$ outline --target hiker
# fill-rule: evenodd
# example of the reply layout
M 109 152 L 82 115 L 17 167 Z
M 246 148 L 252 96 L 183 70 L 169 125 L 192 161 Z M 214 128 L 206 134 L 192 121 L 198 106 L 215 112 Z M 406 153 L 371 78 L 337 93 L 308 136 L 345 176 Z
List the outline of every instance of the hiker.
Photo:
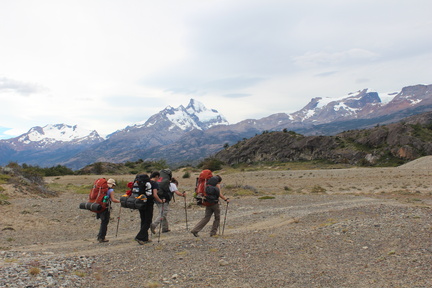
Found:
M 178 195 L 179 196 L 185 197 L 186 193 L 187 192 L 182 193 L 178 191 L 178 182 L 175 178 L 171 178 L 169 189 L 170 189 L 170 194 L 172 195 L 162 196 L 165 200 L 165 202 L 161 204 L 162 203 L 156 203 L 157 206 L 159 210 L 159 215 L 151 225 L 150 228 L 152 233 L 155 234 L 156 232 L 156 227 L 161 224 L 162 233 L 166 233 L 170 231 L 168 227 L 167 215 L 169 211 L 169 202 L 170 202 L 172 198 L 174 193 Z
M 97 239 L 99 243 L 109 242 L 110 241 L 105 238 L 106 235 L 108 226 L 110 219 L 111 202 L 118 203 L 120 203 L 120 201 L 114 197 L 114 188 L 112 187 L 116 186 L 116 184 L 114 179 L 111 178 L 107 180 L 107 184 L 109 188 L 106 195 L 107 197 L 107 209 L 100 213 L 97 213 L 96 216 L 97 219 L 101 219 L 100 229 L 98 235 L 97 234 Z
M 202 230 L 206 224 L 210 221 L 212 214 L 214 214 L 214 221 L 211 230 L 210 235 L 211 237 L 216 235 L 220 224 L 220 205 L 218 199 L 219 198 L 223 199 L 224 201 L 229 202 L 229 198 L 225 197 L 220 190 L 220 185 L 222 178 L 218 175 L 212 177 L 208 180 L 206 189 L 206 193 L 209 194 L 208 189 L 209 187 L 214 191 L 215 197 L 214 203 L 207 205 L 205 211 L 205 215 L 191 231 L 191 232 L 195 237 L 199 237 L 198 232 Z
M 148 236 L 148 231 L 152 222 L 153 214 L 153 207 L 155 199 L 159 203 L 163 203 L 165 200 L 159 198 L 158 194 L 157 194 L 159 186 L 157 182 L 160 176 L 160 174 L 157 170 L 150 175 L 150 181 L 152 193 L 152 196 L 147 197 L 147 201 L 143 207 L 143 208 L 139 209 L 140 216 L 141 222 L 140 226 L 140 230 L 136 236 L 134 240 L 138 242 L 138 244 L 142 245 L 151 241 Z

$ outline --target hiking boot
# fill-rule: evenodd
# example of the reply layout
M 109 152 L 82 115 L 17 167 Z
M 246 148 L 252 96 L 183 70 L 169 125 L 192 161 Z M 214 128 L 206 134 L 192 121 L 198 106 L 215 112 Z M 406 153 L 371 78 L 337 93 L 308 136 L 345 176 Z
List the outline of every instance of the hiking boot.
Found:
M 152 234 L 156 234 L 155 228 L 156 230 L 156 225 L 153 224 L 153 222 L 150 226 L 150 229 Z
M 171 231 L 172 230 L 167 229 L 167 230 L 162 231 L 162 233 L 167 233 Z
M 199 237 L 198 232 L 195 232 L 191 231 L 191 232 L 195 237 Z
M 137 239 L 136 237 L 134 240 L 137 241 L 138 244 L 141 245 L 145 244 L 145 241 Z
M 142 245 L 152 242 L 152 240 L 148 239 L 150 240 L 140 240 L 136 238 L 135 237 L 135 242 L 136 240 L 138 244 L 141 245 Z
M 101 243 L 109 242 L 109 240 L 108 240 L 104 238 L 105 239 L 100 238 L 99 237 L 98 242 Z

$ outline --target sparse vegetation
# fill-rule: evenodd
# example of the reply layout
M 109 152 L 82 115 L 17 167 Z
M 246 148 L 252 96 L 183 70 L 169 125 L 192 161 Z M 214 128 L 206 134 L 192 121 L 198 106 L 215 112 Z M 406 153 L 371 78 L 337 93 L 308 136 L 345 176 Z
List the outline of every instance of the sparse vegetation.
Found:
M 65 166 L 59 165 L 52 167 L 46 168 L 42 168 L 38 166 L 34 166 L 28 165 L 24 163 L 23 165 L 22 163 L 22 168 L 25 173 L 35 173 L 40 175 L 44 177 L 51 176 L 52 176 L 75 175 L 74 171 L 70 169 Z
M 373 279 L 377 271 L 382 275 L 397 267 L 403 272 L 407 266 L 414 271 L 420 271 L 422 279 L 429 279 L 426 270 L 416 268 L 428 267 L 427 257 L 420 257 L 418 253 L 430 234 L 429 191 L 431 184 L 430 170 L 424 162 L 412 168 L 403 167 L 396 169 L 365 168 L 355 169 L 316 169 L 308 171 L 285 170 L 286 166 L 261 166 L 262 170 L 243 172 L 228 166 L 217 172 L 223 177 L 222 192 L 232 200 L 228 205 L 221 201 L 221 226 L 224 220 L 224 212 L 228 210 L 224 236 L 215 239 L 209 237 L 210 225 L 203 230 L 199 238 L 193 237 L 189 231 L 201 218 L 205 209 L 196 205 L 192 196 L 196 175 L 201 171 L 190 168 L 174 170 L 175 177 L 180 178 L 188 170 L 191 177 L 180 180 L 181 189 L 188 192 L 187 202 L 178 197 L 172 207 L 171 234 L 162 234 L 160 245 L 154 237 L 152 243 L 143 247 L 149 260 L 159 259 L 161 254 L 171 254 L 173 260 L 166 263 L 172 272 L 162 277 L 155 272 L 144 281 L 135 277 L 129 277 L 134 281 L 132 286 L 143 287 L 149 280 L 157 286 L 192 286 L 206 278 L 205 272 L 186 277 L 175 267 L 181 262 L 187 261 L 195 271 L 201 271 L 199 261 L 189 261 L 204 251 L 217 260 L 223 259 L 230 263 L 224 271 L 231 277 L 240 279 L 235 285 L 240 285 L 257 270 L 284 264 L 284 269 L 289 269 L 289 263 L 297 263 L 298 273 L 317 265 L 337 264 L 342 262 L 364 267 L 369 264 L 368 275 Z M 25 278 L 40 282 L 45 287 L 51 279 L 46 276 L 52 263 L 75 263 L 79 266 L 67 266 L 59 277 L 83 287 L 101 286 L 109 275 L 113 285 L 121 285 L 124 276 L 137 274 L 129 266 L 141 263 L 143 259 L 136 252 L 140 247 L 132 240 L 131 224 L 138 228 L 139 216 L 122 208 L 119 232 L 120 238 L 114 238 L 116 221 L 111 222 L 109 246 L 96 244 L 94 229 L 81 229 L 86 222 L 97 224 L 91 212 L 78 210 L 75 204 L 86 197 L 67 192 L 84 188 L 86 194 L 95 176 L 77 176 L 48 177 L 47 182 L 62 183 L 69 188 L 58 198 L 45 201 L 28 197 L 19 208 L 5 207 L 10 220 L 3 219 L 17 231 L 2 230 L 4 250 L 12 248 L 13 253 L 5 252 L 8 257 L 19 257 L 18 263 L 9 266 L 23 267 L 18 277 L 6 278 L 10 282 Z M 39 267 L 26 262 L 51 248 L 55 254 L 42 257 L 41 272 L 30 278 L 29 267 Z M 249 270 L 240 272 L 232 270 L 239 259 L 244 259 L 245 255 L 254 267 L 244 266 Z M 95 255 L 99 251 L 105 251 L 99 256 L 84 257 L 77 261 L 69 261 L 80 255 L 82 250 L 89 251 L 88 255 Z M 268 284 L 272 276 L 264 273 L 259 275 L 258 280 Z M 346 268 L 338 279 L 354 275 L 352 269 Z M 309 275 L 308 282 L 321 279 L 319 284 L 328 285 L 327 278 L 313 278 Z M 313 186 L 319 190 L 326 189 L 329 195 L 311 193 Z M 40 218 L 35 230 L 27 221 Z M 389 261 L 382 265 L 371 265 L 370 259 L 376 261 Z M 113 221 L 118 214 L 119 205 L 114 204 Z M 71 203 L 75 206 L 70 209 L 60 209 L 66 203 Z M 118 183 L 132 175 L 114 177 Z M 124 256 L 129 250 L 128 261 L 131 265 L 125 265 Z M 31 257 L 27 254 L 15 252 L 20 250 L 31 251 Z M 409 285 L 412 281 L 403 282 L 402 275 L 397 282 Z M 185 238 L 182 245 L 178 245 L 178 236 Z M 186 210 L 190 228 L 185 225 Z M 217 283 L 222 283 L 226 277 L 221 275 Z M 33 214 L 21 215 L 20 211 L 28 211 Z M 274 281 L 272 285 L 277 286 L 285 283 Z M 121 189 L 116 187 L 116 197 L 120 194 Z M 420 237 L 408 238 L 414 232 Z M 7 237 L 16 238 L 11 242 L 6 242 Z M 395 194 L 405 190 L 411 194 Z M 333 253 L 340 250 L 345 251 L 340 255 Z M 400 251 L 404 251 L 404 257 L 398 257 Z M 262 252 L 263 242 L 268 249 Z M 410 239 L 408 247 L 403 239 Z M 206 248 L 201 243 L 213 244 Z M 233 242 L 243 245 L 225 245 Z M 375 187 L 380 187 L 378 191 L 371 191 Z M 288 262 L 282 260 L 287 257 L 291 258 Z M 381 255 L 387 259 L 377 260 Z M 382 280 L 379 284 L 383 286 L 386 282 Z M 107 247 L 112 249 L 106 254 Z
M 200 163 L 196 166 L 199 168 L 204 169 L 208 169 L 212 171 L 214 171 L 221 170 L 224 163 L 222 161 L 212 157 L 204 159 L 201 163 Z
M 232 184 L 224 185 L 223 188 L 225 192 L 226 190 L 228 194 L 235 196 L 247 196 L 258 195 L 259 193 L 259 191 L 254 187 L 250 185 L 245 185 L 238 183 L 236 184 Z
M 143 286 L 146 288 L 155 288 L 163 286 L 159 283 L 157 282 L 148 282 Z
M 154 171 L 158 171 L 162 169 L 167 168 L 168 166 L 165 160 L 153 161 L 143 161 L 141 158 L 136 161 L 128 161 L 124 163 L 119 163 L 99 162 L 88 165 L 81 169 L 75 172 L 78 175 L 100 175 L 104 174 L 113 175 L 138 174 L 139 173 L 150 173 Z
M 10 184 L 20 193 L 29 193 L 36 194 L 43 197 L 50 197 L 57 196 L 57 193 L 51 190 L 47 189 L 43 178 L 43 174 L 36 170 L 24 165 L 25 168 L 14 162 L 10 162 L 9 164 L 4 167 L 0 167 L 0 178 L 1 183 L 6 184 L 4 183 Z M 2 196 L 0 200 L 5 201 L 4 197 L 8 196 Z
M 258 199 L 262 200 L 275 199 L 275 197 L 273 196 L 263 196 L 258 198 Z
M 7 203 L 9 202 L 7 201 L 9 198 L 8 196 L 0 193 L 0 205 L 6 205 L 11 203 Z M 0 191 L 1 192 L 2 192 L 1 188 Z
M 79 277 L 85 277 L 86 275 L 86 273 L 82 271 L 74 271 L 74 274 L 78 276 Z
M 0 174 L 0 184 L 4 184 L 8 183 L 8 182 L 11 177 L 10 175 L 4 174 Z
M 182 178 L 186 179 L 184 178 L 190 178 L 190 176 L 191 176 L 189 171 L 185 171 L 185 172 L 182 177 Z
M 325 193 L 327 190 L 319 185 L 316 185 L 312 187 L 311 192 L 312 193 Z
M 39 274 L 41 272 L 40 268 L 36 267 L 31 267 L 29 270 L 29 274 L 34 276 Z

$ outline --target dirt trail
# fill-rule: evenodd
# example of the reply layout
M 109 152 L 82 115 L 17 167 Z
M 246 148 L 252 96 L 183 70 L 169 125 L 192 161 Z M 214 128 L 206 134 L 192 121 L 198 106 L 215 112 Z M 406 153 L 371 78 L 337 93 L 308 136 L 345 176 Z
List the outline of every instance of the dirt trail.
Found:
M 161 234 L 159 243 L 157 234 L 152 236 L 153 242 L 140 246 L 134 240 L 140 223 L 137 211 L 122 209 L 118 237 L 115 236 L 119 206 L 115 205 L 112 212 L 107 237 L 111 242 L 101 244 L 96 242 L 96 234 L 100 223 L 90 211 L 78 209 L 79 203 L 85 200 L 86 195 L 63 193 L 60 197 L 44 199 L 33 197 L 10 200 L 11 205 L 1 206 L 0 229 L 0 275 L 0 287 L 113 287 L 117 288 L 144 287 L 372 287 L 432 287 L 430 272 L 432 265 L 432 199 L 430 190 L 432 178 L 428 169 L 407 166 L 405 168 L 320 170 L 300 171 L 261 171 L 223 175 L 225 187 L 238 187 L 246 184 L 254 187 L 260 192 L 258 196 L 235 196 L 228 193 L 231 199 L 224 235 L 217 237 L 209 237 L 210 223 L 195 237 L 186 230 L 184 201 L 172 202 L 168 218 L 171 232 Z M 193 204 L 189 193 L 187 205 L 189 231 L 203 216 L 205 210 Z M 54 182 L 89 184 L 90 176 L 48 179 Z M 181 190 L 192 191 L 194 177 L 181 180 Z M 36 276 L 29 275 L 29 269 L 37 263 L 42 271 Z M 264 191 L 275 199 L 259 200 Z M 222 203 L 222 225 L 224 220 L 226 204 Z M 413 166 L 429 167 L 418 161 Z M 312 188 L 319 186 L 320 193 L 313 192 Z M 142 267 L 150 267 L 144 274 Z M 117 197 L 123 193 L 116 190 Z
M 278 228 L 301 221 L 302 217 L 315 214 L 320 214 L 348 209 L 374 205 L 403 205 L 395 201 L 364 197 L 343 196 L 338 199 L 322 195 L 308 201 L 298 205 L 297 198 L 303 198 L 296 196 L 280 196 L 275 199 L 258 201 L 250 197 L 233 200 L 228 211 L 228 224 L 224 232 L 224 237 L 230 237 L 234 234 L 254 232 Z M 12 251 L 23 252 L 37 252 L 50 257 L 54 255 L 72 256 L 87 255 L 98 255 L 112 252 L 92 238 L 86 238 L 86 234 L 69 241 L 62 238 L 51 238 L 47 230 L 43 243 L 14 247 Z M 116 238 L 114 234 L 117 226 L 116 214 L 113 210 L 109 230 L 110 241 L 108 245 L 118 253 L 125 252 L 131 249 L 131 245 L 135 245 L 134 238 L 136 231 L 124 231 L 125 220 L 119 223 L 120 231 Z M 186 230 L 182 217 L 184 212 L 178 204 L 170 214 L 170 218 L 179 218 L 181 223 L 170 225 L 173 233 L 161 235 L 160 242 L 166 243 L 190 240 L 192 235 Z M 190 230 L 203 214 L 205 210 L 196 208 L 189 213 L 188 225 Z M 79 234 L 83 229 L 80 225 L 68 227 L 74 230 L 74 234 Z M 224 220 L 226 205 L 222 205 L 221 226 Z M 152 245 L 158 245 L 158 234 L 152 236 L 153 240 Z M 132 211 L 126 208 L 125 214 Z M 134 220 L 137 227 L 138 218 Z M 134 210 L 133 215 L 138 216 Z M 93 226 L 97 227 L 97 222 Z

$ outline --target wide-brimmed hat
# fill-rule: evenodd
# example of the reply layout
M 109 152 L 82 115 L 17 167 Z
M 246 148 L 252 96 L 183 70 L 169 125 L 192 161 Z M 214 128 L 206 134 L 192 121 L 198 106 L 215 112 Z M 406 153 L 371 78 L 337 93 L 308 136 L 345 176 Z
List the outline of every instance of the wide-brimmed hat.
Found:
M 108 179 L 107 183 L 110 184 L 112 184 L 114 187 L 116 185 L 115 180 L 111 178 L 109 179 Z

